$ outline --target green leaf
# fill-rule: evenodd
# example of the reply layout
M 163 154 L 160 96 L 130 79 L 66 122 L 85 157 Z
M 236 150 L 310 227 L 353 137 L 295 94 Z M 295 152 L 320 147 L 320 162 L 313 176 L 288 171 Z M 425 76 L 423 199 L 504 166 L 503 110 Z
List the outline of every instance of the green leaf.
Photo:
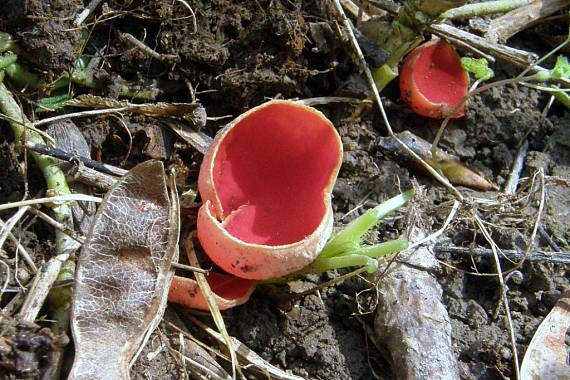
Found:
M 488 61 L 484 58 L 477 59 L 465 57 L 461 58 L 461 63 L 464 69 L 474 75 L 477 80 L 487 80 L 493 77 L 494 73 L 492 69 L 490 69 L 488 65 Z
M 567 57 L 565 56 L 558 56 L 557 59 L 556 63 L 554 67 L 551 71 L 551 78 L 554 79 L 562 79 L 562 78 L 566 79 L 570 78 L 570 64 Z
M 72 97 L 67 94 L 62 94 L 58 95 L 54 95 L 42 98 L 38 102 L 38 106 L 35 111 L 36 113 L 40 113 L 54 111 L 63 108 Z

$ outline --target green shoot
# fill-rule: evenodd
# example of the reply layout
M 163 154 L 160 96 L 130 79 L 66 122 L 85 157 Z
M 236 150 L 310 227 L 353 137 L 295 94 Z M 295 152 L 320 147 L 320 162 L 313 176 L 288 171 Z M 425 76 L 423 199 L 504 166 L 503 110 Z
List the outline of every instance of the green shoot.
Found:
M 465 57 L 461 57 L 461 63 L 464 69 L 473 75 L 478 81 L 482 81 L 487 80 L 493 77 L 494 73 L 492 69 L 488 67 L 488 61 L 484 58 L 477 59 Z
M 409 190 L 369 210 L 358 218 L 353 221 L 341 231 L 331 238 L 323 250 L 319 258 L 325 258 L 342 255 L 347 253 L 351 253 L 360 249 L 362 240 L 365 233 L 375 226 L 388 214 L 404 206 L 414 195 L 414 190 Z
M 331 238 L 318 258 L 310 265 L 297 274 L 304 274 L 311 273 L 318 274 L 330 270 L 351 267 L 365 267 L 367 272 L 372 273 L 376 271 L 378 267 L 377 258 L 405 250 L 409 244 L 407 239 L 401 238 L 374 245 L 362 245 L 363 236 L 374 227 L 387 215 L 405 205 L 414 195 L 414 190 L 409 190 L 396 196 L 368 211 L 350 223 L 342 230 Z
M 2 70 L 11 65 L 17 61 L 17 55 L 16 55 L 12 53 L 8 53 L 3 56 L 0 57 L 0 70 Z
M 413 198 L 415 191 L 412 189 L 390 199 L 364 213 L 331 238 L 317 259 L 304 269 L 287 276 L 263 281 L 265 284 L 287 282 L 301 275 L 312 274 L 319 274 L 331 270 L 352 267 L 363 267 L 369 273 L 375 272 L 378 268 L 378 258 L 384 256 L 396 253 L 408 249 L 409 243 L 407 239 L 401 238 L 373 245 L 364 245 L 362 241 L 365 234 L 379 223 L 387 215 L 402 207 Z

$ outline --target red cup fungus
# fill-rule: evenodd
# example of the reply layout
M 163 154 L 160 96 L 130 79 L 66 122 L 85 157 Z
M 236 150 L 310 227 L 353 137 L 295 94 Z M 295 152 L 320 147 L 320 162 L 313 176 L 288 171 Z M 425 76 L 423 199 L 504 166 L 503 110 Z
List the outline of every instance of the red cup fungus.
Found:
M 424 116 L 439 119 L 443 119 L 448 117 L 457 118 L 464 116 L 465 104 L 463 104 L 453 113 L 454 108 L 459 104 L 468 92 L 469 78 L 467 71 L 462 67 L 459 57 L 452 46 L 444 40 L 434 39 L 417 47 L 409 53 L 405 60 L 400 73 L 400 87 L 402 99 L 417 113 Z
M 253 281 L 226 275 L 219 273 L 212 272 L 207 274 L 206 278 L 213 294 L 219 309 L 223 310 L 240 305 L 246 302 L 255 288 L 255 282 Z M 208 305 L 197 282 L 193 279 L 177 276 L 175 276 L 169 291 L 168 300 L 173 303 L 180 304 L 188 308 L 204 310 L 209 310 Z
M 333 215 L 331 204 L 331 192 L 341 164 L 342 146 L 338 133 L 330 121 L 317 110 L 291 101 L 275 100 L 251 109 L 234 120 L 217 135 L 206 153 L 200 170 L 198 186 L 203 202 L 198 214 L 197 231 L 202 247 L 213 262 L 227 272 L 244 279 L 261 280 L 283 276 L 302 269 L 316 258 L 326 243 L 332 231 Z

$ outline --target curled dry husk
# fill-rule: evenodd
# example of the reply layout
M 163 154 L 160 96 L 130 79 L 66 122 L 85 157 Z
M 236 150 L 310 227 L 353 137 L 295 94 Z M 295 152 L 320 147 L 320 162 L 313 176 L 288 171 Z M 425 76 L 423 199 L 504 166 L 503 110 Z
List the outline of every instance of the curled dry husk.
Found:
M 402 99 L 418 114 L 433 118 L 442 119 L 447 117 L 458 118 L 464 116 L 465 104 L 460 105 L 453 113 L 455 108 L 467 94 L 469 82 L 468 74 L 461 64 L 460 59 L 452 46 L 444 40 L 435 39 L 419 46 L 409 53 L 405 60 L 400 73 L 400 87 Z
M 568 332 L 570 328 L 570 290 L 563 294 L 549 314 L 545 318 L 540 325 L 534 335 L 528 347 L 521 365 L 520 375 L 521 380 L 550 379 L 570 379 L 570 365 L 568 361 L 568 346 L 567 342 Z
M 198 237 L 202 246 L 210 258 L 225 271 L 241 278 L 258 280 L 278 277 L 300 270 L 315 259 L 324 246 L 332 231 L 333 219 L 331 204 L 331 192 L 341 164 L 342 146 L 338 133 L 330 121 L 317 110 L 291 101 L 271 101 L 246 112 L 233 121 L 217 135 L 204 157 L 200 172 L 198 186 L 203 202 L 198 215 Z

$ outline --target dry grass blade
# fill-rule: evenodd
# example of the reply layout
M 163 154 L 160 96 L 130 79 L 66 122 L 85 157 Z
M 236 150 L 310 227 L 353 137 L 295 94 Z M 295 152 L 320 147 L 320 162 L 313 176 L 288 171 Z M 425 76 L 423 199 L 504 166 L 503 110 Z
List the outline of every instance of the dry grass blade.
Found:
M 233 337 L 231 338 L 231 344 L 232 350 L 236 352 L 240 359 L 248 364 L 246 367 L 254 369 L 265 377 L 281 380 L 303 380 L 303 378 L 288 373 L 270 364 L 241 342 Z M 200 327 L 220 343 L 225 343 L 221 334 L 208 327 L 197 319 L 190 316 L 191 321 Z
M 69 119 L 126 112 L 142 114 L 147 116 L 158 117 L 170 116 L 179 117 L 189 122 L 193 125 L 199 128 L 206 124 L 207 116 L 204 108 L 199 103 L 168 103 L 136 104 L 90 95 L 83 95 L 75 99 L 71 100 L 65 105 L 80 107 L 88 107 L 97 109 L 73 113 L 64 114 L 36 121 L 33 124 L 33 128 L 58 121 Z
M 232 341 L 225 327 L 225 324 L 214 295 L 203 273 L 195 272 L 194 275 L 202 293 L 207 302 L 213 319 L 219 331 L 223 342 L 227 347 L 230 354 L 232 365 L 232 378 L 236 379 L 236 370 L 242 378 L 244 378 L 237 360 L 236 353 L 233 348 Z M 195 267 L 200 267 L 194 248 L 193 240 L 196 234 L 189 234 L 186 241 L 186 248 L 187 254 L 190 264 Z
M 135 104 L 123 101 L 91 95 L 82 95 L 70 101 L 66 105 L 81 107 L 105 109 L 120 108 L 125 108 L 131 112 L 153 117 L 176 116 L 191 120 L 196 120 L 199 127 L 205 125 L 206 119 L 206 114 L 204 109 L 199 103 L 167 103 L 163 102 L 143 104 Z
M 64 263 L 67 261 L 70 255 L 67 253 L 63 253 L 50 259 L 46 265 L 38 272 L 31 285 L 21 308 L 18 314 L 19 318 L 24 321 L 33 322 L 36 318 L 40 310 L 43 306 L 45 300 L 53 284 L 56 280 Z
M 492 249 L 497 273 L 500 286 L 501 297 L 501 301 L 504 305 L 507 319 L 507 325 L 509 329 L 509 334 L 512 352 L 513 352 L 513 364 L 515 379 L 520 379 L 518 353 L 516 343 L 516 337 L 514 331 L 508 298 L 507 289 L 503 275 L 502 267 L 500 261 L 498 253 L 499 249 L 497 245 L 493 240 L 488 230 L 479 215 L 474 211 L 474 220 L 481 231 L 484 237 L 490 245 Z
M 97 213 L 78 262 L 71 323 L 76 349 L 75 361 L 69 379 L 128 379 L 130 365 L 140 350 L 141 345 L 160 321 L 165 308 L 168 290 L 173 274 L 170 263 L 177 256 L 178 222 L 178 212 L 175 199 L 169 199 L 162 162 L 148 161 L 135 167 L 106 195 Z
M 8 209 L 13 208 L 38 204 L 50 203 L 54 203 L 74 201 L 83 201 L 94 202 L 98 203 L 102 201 L 101 198 L 87 195 L 83 194 L 70 194 L 68 195 L 63 195 L 41 198 L 31 199 L 23 201 L 19 201 L 0 205 L 0 211 Z

